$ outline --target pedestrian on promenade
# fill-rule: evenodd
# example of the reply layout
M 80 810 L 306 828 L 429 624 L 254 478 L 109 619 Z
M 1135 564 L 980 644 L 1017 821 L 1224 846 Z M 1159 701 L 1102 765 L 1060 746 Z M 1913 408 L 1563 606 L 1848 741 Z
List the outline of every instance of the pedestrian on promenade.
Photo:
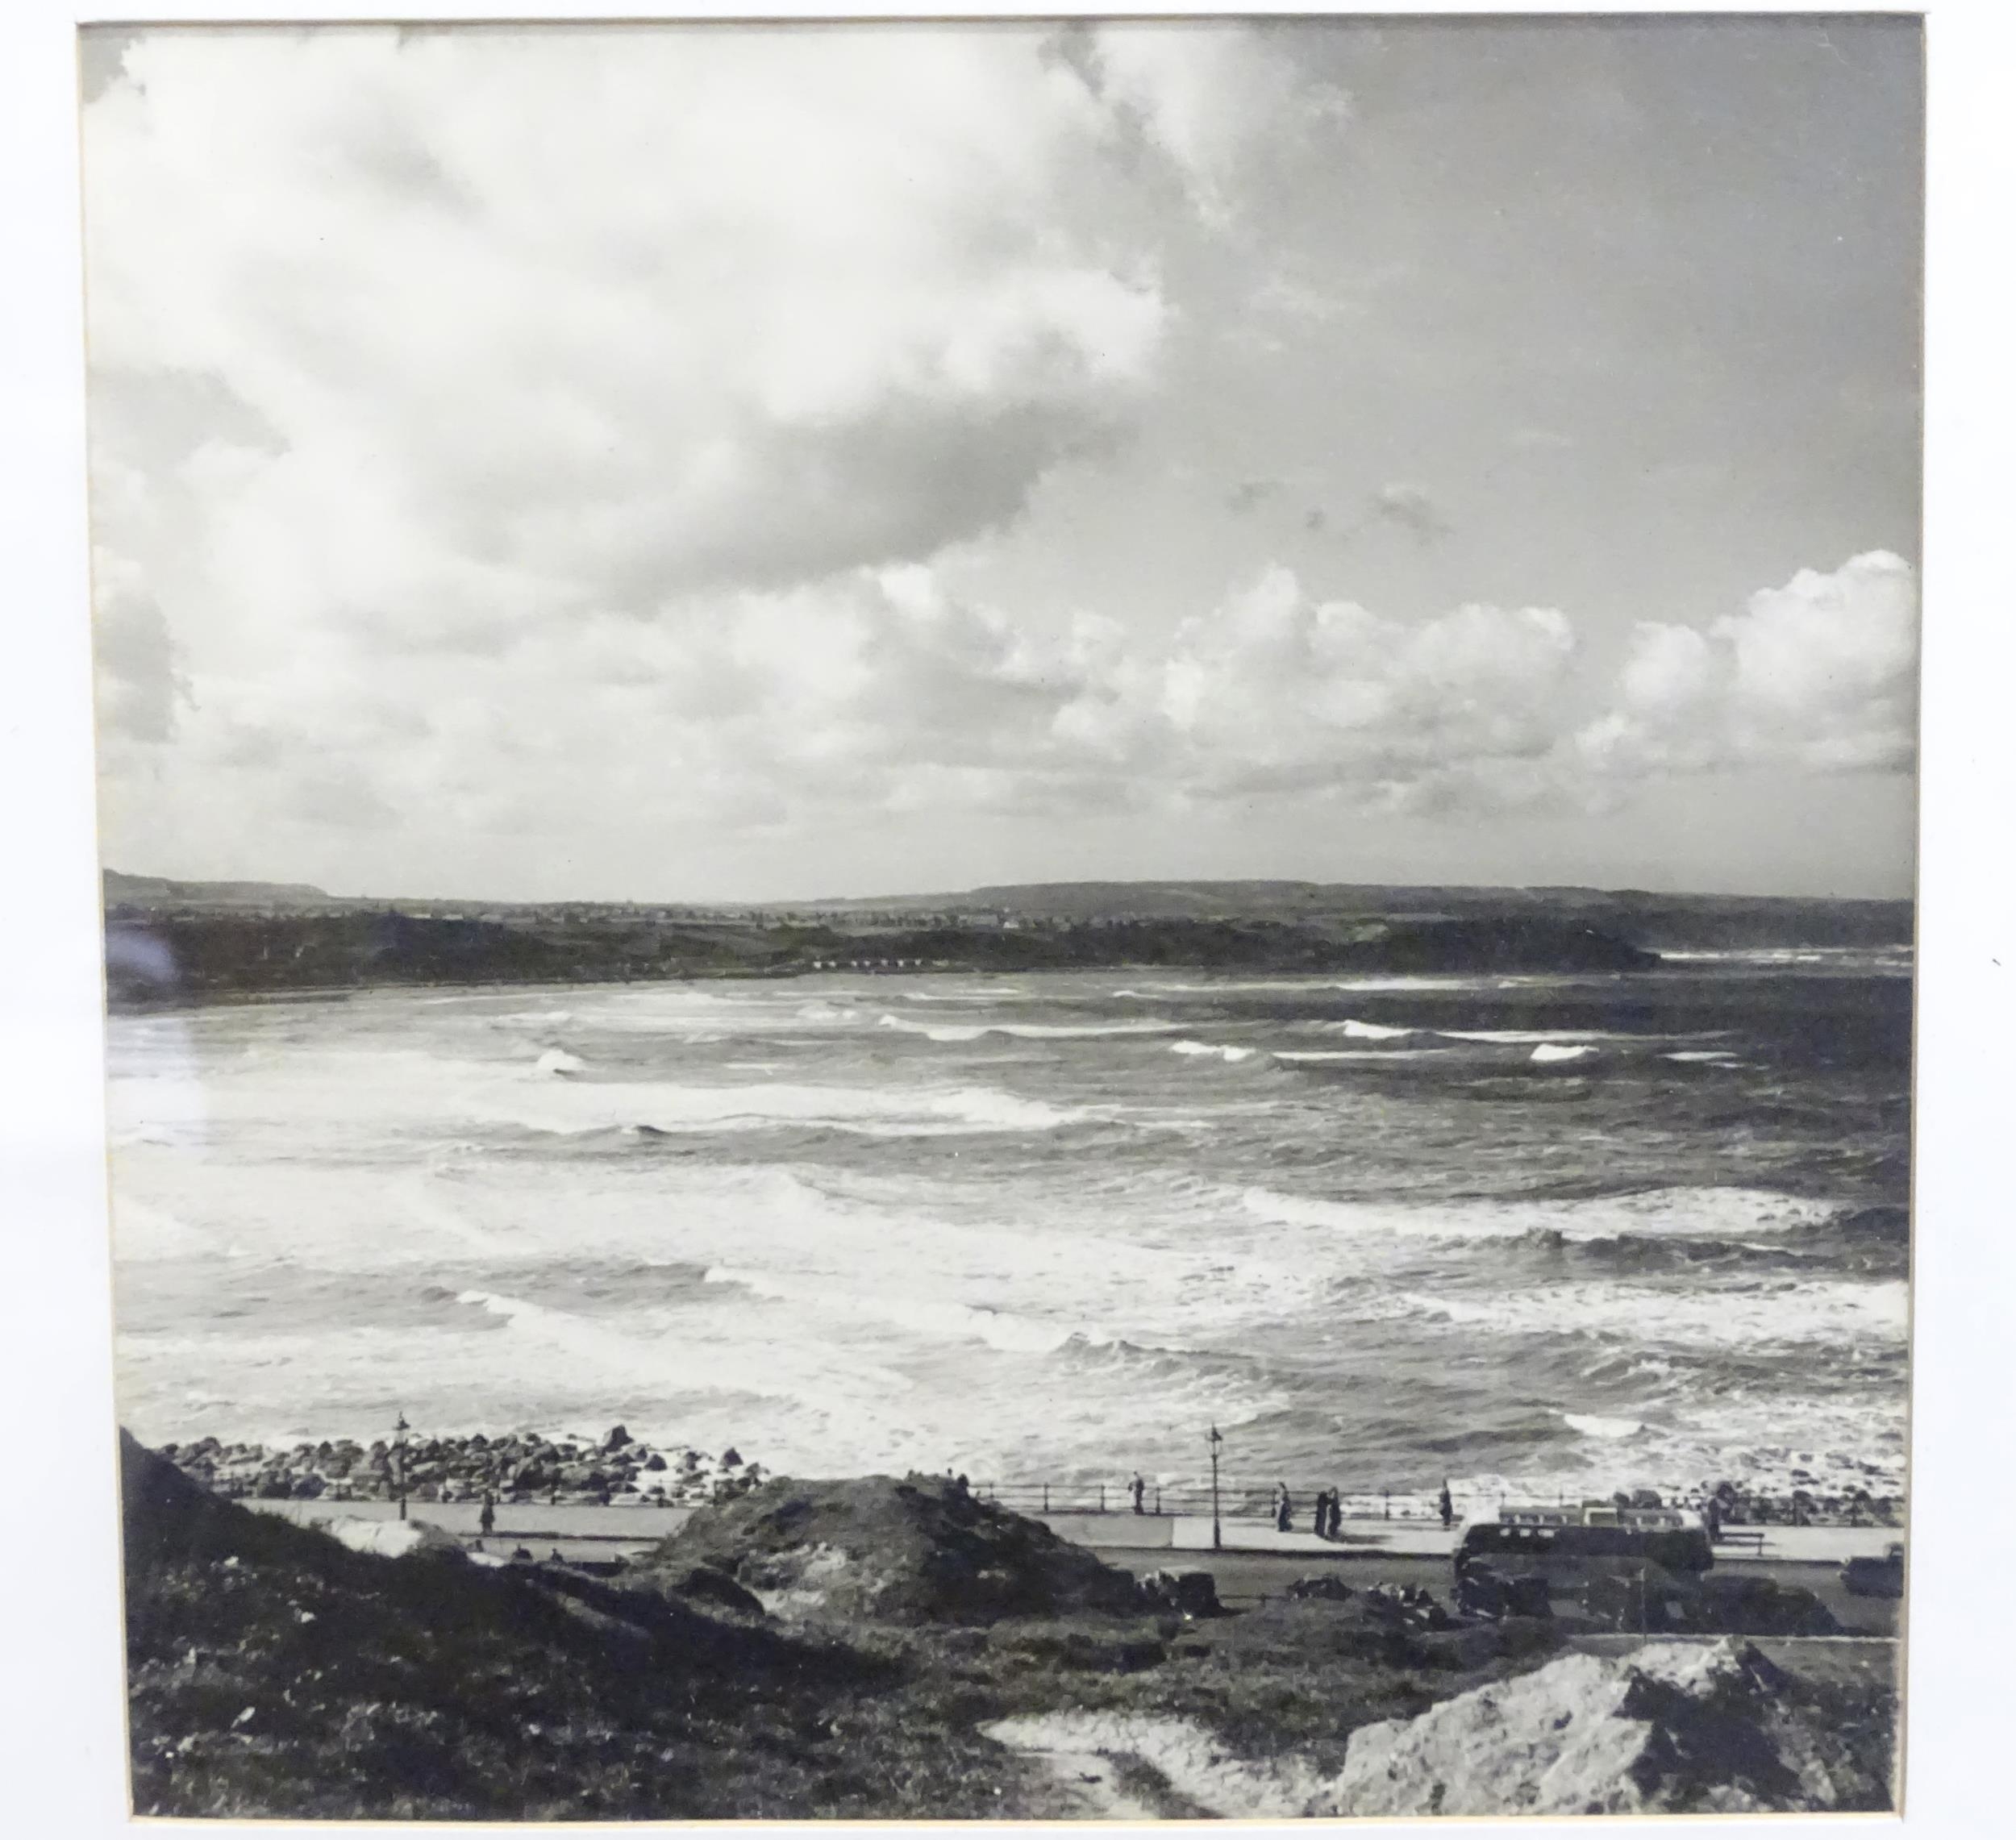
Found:
M 1330 1491 L 1327 1525 L 1325 1535 L 1331 1540 L 1338 1539 L 1341 1534 L 1341 1500 L 1339 1492 L 1334 1488 Z
M 1453 1502 L 1446 1477 L 1443 1482 L 1438 1501 L 1438 1505 L 1442 1524 L 1446 1531 L 1452 1526 L 1454 1516 Z
M 1146 1484 L 1143 1476 L 1137 1472 L 1130 1485 L 1133 1513 L 1138 1516 L 1145 1513 L 1144 1498 Z
M 1277 1483 L 1276 1499 L 1276 1523 L 1277 1530 L 1285 1533 L 1290 1530 L 1292 1524 L 1292 1500 L 1284 1482 Z
M 494 1533 L 495 1524 L 495 1497 L 486 1490 L 482 1497 L 482 1505 L 479 1517 L 480 1533 L 486 1538 Z
M 1327 1489 L 1319 1489 L 1314 1496 L 1312 1516 L 1312 1532 L 1318 1538 L 1323 1538 L 1327 1526 L 1330 1498 Z

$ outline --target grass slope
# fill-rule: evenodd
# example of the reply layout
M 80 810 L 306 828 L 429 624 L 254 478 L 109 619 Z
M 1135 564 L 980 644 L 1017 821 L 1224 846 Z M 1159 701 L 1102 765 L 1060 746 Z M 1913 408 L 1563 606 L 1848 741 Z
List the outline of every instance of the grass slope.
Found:
M 132 1781 L 136 1813 L 165 1816 L 469 1819 L 1052 1817 L 1086 1811 L 1073 1784 L 981 1730 L 1014 1715 L 1109 1712 L 1193 1721 L 1230 1757 L 1335 1772 L 1358 1726 L 1414 1715 L 1474 1686 L 1533 1670 L 1560 1649 L 1553 1626 L 1514 1621 L 1438 1630 L 1392 1601 L 1286 1599 L 1242 1617 L 1192 1620 L 1148 1608 L 1130 1580 L 1042 1528 L 931 1478 L 769 1485 L 723 1509 L 700 1515 L 647 1563 L 603 1581 L 553 1565 L 479 1566 L 451 1551 L 385 1559 L 219 1499 L 128 1438 L 123 1440 Z M 1115 1763 L 1129 1805 L 1173 1816 L 1197 1811 L 1144 1760 Z M 1893 1721 L 1894 1705 L 1848 1682 L 1829 1715 L 1862 1719 L 1875 1746 Z M 748 1592 L 765 1593 L 780 1613 L 764 1614 Z

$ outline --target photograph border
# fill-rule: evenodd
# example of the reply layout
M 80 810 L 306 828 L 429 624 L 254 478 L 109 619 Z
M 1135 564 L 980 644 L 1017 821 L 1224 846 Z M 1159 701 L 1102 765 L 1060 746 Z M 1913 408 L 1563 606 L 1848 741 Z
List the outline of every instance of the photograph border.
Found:
M 8 1220 L 4 1372 L 33 1472 L 19 1470 L 7 1535 L 23 1595 L 0 1724 L 23 1831 L 102 1834 L 127 1825 L 106 1203 L 101 951 L 84 514 L 81 281 L 73 35 L 79 24 L 824 19 L 908 19 L 1257 15 L 1925 15 L 1929 107 L 1922 678 L 1911 1370 L 1906 1828 L 1930 1835 L 1972 1836 L 2006 1817 L 1995 1765 L 2010 1705 L 2010 1605 L 1993 1596 L 1980 1533 L 2016 1518 L 2006 1342 L 2016 1265 L 2000 1221 L 2009 1044 L 2016 1039 L 2016 885 L 2006 846 L 2016 806 L 2007 689 L 2016 679 L 2004 539 L 2012 399 L 2006 327 L 2016 322 L 2000 230 L 2016 208 L 2016 159 L 2004 92 L 2016 72 L 2016 19 L 2002 0 L 1931 0 L 1921 9 L 1845 6 L 977 6 L 548 7 L 514 15 L 489 6 L 76 6 L 15 0 L 0 19 L 0 214 L 15 281 L 0 293 L 0 362 L 8 371 L 5 503 L 16 658 L 0 679 L 0 785 L 9 788 L 4 844 L 16 874 L 3 919 L 13 999 L 0 1123 L 0 1205 Z M 1535 1836 L 1581 1832 L 1587 1821 L 1464 1821 L 1464 1831 Z M 328 1823 L 185 1823 L 306 1834 Z M 1891 1817 L 1799 1817 L 1809 1833 Z M 1743 1833 L 1786 1817 L 1716 1818 L 1718 1831 Z M 481 1834 L 497 1824 L 427 1824 L 429 1832 Z M 1350 1822 L 1368 1835 L 1422 1823 Z M 560 1823 L 567 1830 L 669 1825 Z

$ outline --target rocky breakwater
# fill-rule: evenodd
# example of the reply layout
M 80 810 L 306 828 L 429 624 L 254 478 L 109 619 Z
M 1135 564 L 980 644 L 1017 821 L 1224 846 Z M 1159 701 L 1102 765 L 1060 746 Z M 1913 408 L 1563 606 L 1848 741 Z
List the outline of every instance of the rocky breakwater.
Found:
M 361 1501 L 394 1500 L 402 1491 L 412 1501 L 471 1501 L 491 1494 L 501 1503 L 561 1502 L 614 1505 L 698 1505 L 730 1501 L 761 1484 L 765 1472 L 732 1447 L 714 1456 L 689 1447 L 653 1447 L 617 1425 L 599 1438 L 515 1431 L 494 1437 L 481 1432 L 411 1438 L 403 1446 L 381 1438 L 366 1442 L 349 1437 L 277 1447 L 207 1438 L 160 1447 L 158 1453 L 204 1487 L 225 1497 Z

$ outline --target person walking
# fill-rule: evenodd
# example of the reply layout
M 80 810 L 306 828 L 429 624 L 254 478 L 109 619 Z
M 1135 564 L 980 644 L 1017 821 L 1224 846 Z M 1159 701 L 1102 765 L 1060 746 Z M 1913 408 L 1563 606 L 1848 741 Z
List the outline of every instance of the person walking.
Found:
M 1446 1477 L 1443 1482 L 1438 1500 L 1438 1506 L 1442 1524 L 1446 1531 L 1452 1526 L 1454 1516 L 1454 1505 Z
M 1341 1499 L 1339 1492 L 1334 1488 L 1330 1492 L 1326 1537 L 1334 1541 L 1341 1537 Z
M 1290 1530 L 1292 1524 L 1292 1499 L 1283 1481 L 1277 1484 L 1276 1503 L 1276 1524 L 1278 1531 L 1285 1533 Z
M 482 1504 L 479 1517 L 479 1526 L 481 1534 L 485 1539 L 494 1533 L 495 1526 L 495 1497 L 486 1489 L 482 1497 Z
M 1330 1496 L 1327 1489 L 1319 1489 L 1314 1497 L 1312 1516 L 1312 1531 L 1318 1538 L 1324 1538 L 1327 1526 L 1330 1501 Z
M 1138 1472 L 1134 1476 L 1130 1485 L 1133 1513 L 1137 1516 L 1145 1514 L 1144 1499 L 1146 1486 L 1144 1477 Z

